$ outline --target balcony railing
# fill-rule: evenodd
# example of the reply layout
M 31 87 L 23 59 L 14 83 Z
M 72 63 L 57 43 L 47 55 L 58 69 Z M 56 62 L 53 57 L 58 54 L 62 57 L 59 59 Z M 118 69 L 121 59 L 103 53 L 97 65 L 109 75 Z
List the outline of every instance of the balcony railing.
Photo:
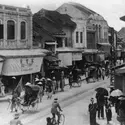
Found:
M 1 39 L 0 42 L 0 49 L 10 49 L 23 48 L 27 48 L 27 40 L 22 40 L 19 42 L 16 41 L 18 40 L 5 40 Z

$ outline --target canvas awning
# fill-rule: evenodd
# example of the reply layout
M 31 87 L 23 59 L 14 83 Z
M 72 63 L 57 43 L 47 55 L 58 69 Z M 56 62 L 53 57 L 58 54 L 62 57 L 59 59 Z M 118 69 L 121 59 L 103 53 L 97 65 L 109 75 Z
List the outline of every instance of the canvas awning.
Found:
M 107 46 L 111 46 L 111 44 L 109 43 L 97 43 L 98 45 Z
M 125 73 L 125 67 L 124 67 L 114 70 L 117 72 L 115 73 L 121 74 Z
M 28 50 L 0 50 L 0 57 L 6 58 L 5 59 L 5 60 L 3 64 L 1 74 L 7 76 L 13 76 L 24 75 L 34 73 L 36 73 L 40 71 L 42 62 L 43 62 L 43 58 L 45 55 L 44 51 L 35 49 L 32 49 Z

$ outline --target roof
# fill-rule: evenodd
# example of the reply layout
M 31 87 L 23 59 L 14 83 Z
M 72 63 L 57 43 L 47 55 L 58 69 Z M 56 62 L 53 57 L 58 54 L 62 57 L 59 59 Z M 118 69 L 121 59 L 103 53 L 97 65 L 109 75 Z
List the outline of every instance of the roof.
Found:
M 94 14 L 97 13 L 92 10 L 86 7 L 85 6 L 78 3 L 72 2 L 67 3 L 73 6 L 79 10 L 83 12 L 83 11 L 89 14 Z
M 31 56 L 32 57 L 45 56 L 45 52 L 46 53 L 50 51 L 43 49 L 31 49 L 23 50 L 25 49 L 21 50 L 0 50 L 0 57 L 10 58 L 14 57 L 12 58 L 21 57 L 30 57 Z
M 83 52 L 79 49 L 67 47 L 58 47 L 60 48 L 56 48 L 56 52 Z
M 125 21 L 125 16 L 120 17 L 121 20 L 124 21 Z
M 104 51 L 100 51 L 97 49 L 83 49 L 83 53 L 88 54 L 86 53 L 90 54 L 99 53 L 104 53 Z
M 62 28 L 65 26 L 74 27 L 76 26 L 76 22 L 75 24 L 71 19 L 71 17 L 66 14 L 60 14 L 60 13 L 56 11 L 53 11 L 42 9 L 41 10 L 34 14 L 33 17 L 33 21 L 39 25 L 41 27 L 47 31 L 51 34 L 53 35 L 56 34 L 64 34 L 64 31 L 63 33 Z
M 109 43 L 97 43 L 97 44 L 105 46 L 111 46 L 111 44 Z

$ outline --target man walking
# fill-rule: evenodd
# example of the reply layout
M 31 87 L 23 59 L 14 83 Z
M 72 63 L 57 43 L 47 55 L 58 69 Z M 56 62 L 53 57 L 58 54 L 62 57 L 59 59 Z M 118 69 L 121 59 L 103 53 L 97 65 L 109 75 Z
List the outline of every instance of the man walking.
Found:
M 96 117 L 97 105 L 98 104 L 94 103 L 94 98 L 91 98 L 91 102 L 88 107 L 88 110 L 90 114 L 90 125 L 97 125 L 96 121 Z

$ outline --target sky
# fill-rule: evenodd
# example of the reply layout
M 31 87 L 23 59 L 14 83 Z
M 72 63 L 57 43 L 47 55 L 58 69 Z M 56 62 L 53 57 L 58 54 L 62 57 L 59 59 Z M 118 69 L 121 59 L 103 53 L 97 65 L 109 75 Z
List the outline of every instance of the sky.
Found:
M 33 14 L 37 12 L 42 8 L 50 10 L 55 10 L 64 3 L 71 2 L 75 2 L 83 5 L 99 14 L 104 17 L 104 19 L 109 23 L 107 24 L 111 27 L 114 27 L 115 30 L 118 31 L 123 27 L 125 27 L 125 22 L 120 20 L 120 17 L 125 16 L 125 0 L 1 0 L 0 3 L 1 4 L 17 6 L 21 7 L 28 6 L 30 7 Z

